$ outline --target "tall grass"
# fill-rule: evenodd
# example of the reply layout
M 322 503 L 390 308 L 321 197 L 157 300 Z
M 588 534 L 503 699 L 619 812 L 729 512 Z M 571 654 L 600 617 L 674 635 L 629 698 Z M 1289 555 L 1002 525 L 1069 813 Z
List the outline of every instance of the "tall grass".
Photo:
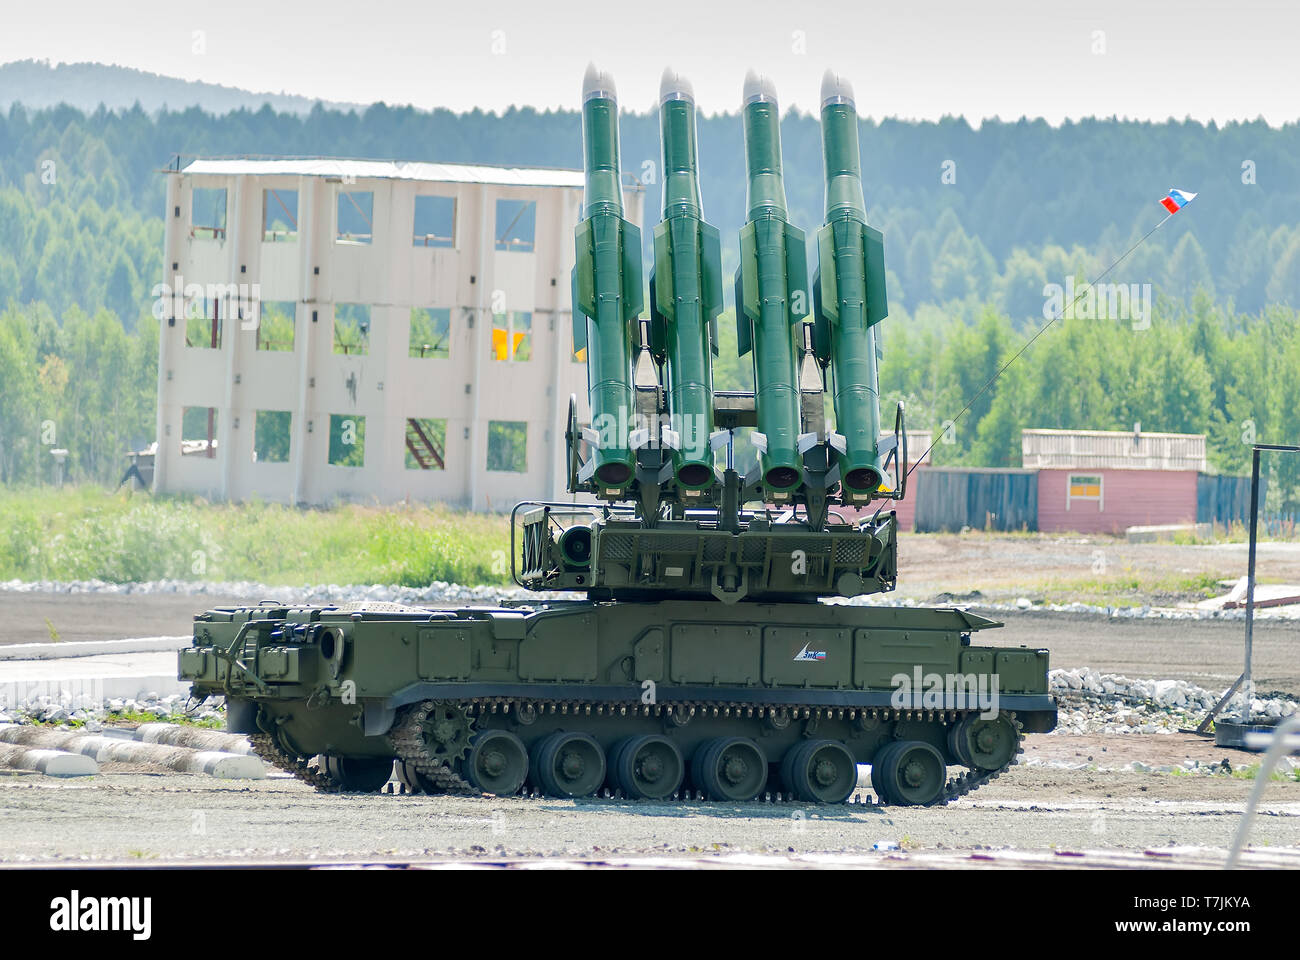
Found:
M 0 579 L 49 580 L 100 579 L 117 583 L 169 578 L 191 580 L 252 580 L 275 585 L 382 583 L 419 587 L 440 580 L 471 584 L 498 584 L 508 581 L 508 518 L 499 515 L 462 513 L 437 505 L 358 506 L 343 505 L 328 509 L 299 509 L 256 501 L 242 504 L 213 504 L 199 498 L 106 492 L 92 487 L 69 488 L 0 489 Z

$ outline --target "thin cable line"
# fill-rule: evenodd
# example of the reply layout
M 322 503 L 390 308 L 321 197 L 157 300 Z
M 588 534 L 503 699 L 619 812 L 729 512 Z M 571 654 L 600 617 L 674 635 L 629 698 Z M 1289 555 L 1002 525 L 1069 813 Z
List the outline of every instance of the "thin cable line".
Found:
M 1004 372 L 1046 331 L 1081 299 L 1090 290 L 1162 226 L 1174 214 L 1170 213 L 1130 247 L 1097 276 L 1087 282 L 1075 298 L 1054 317 L 1036 331 L 1032 337 L 1009 359 L 1000 368 L 967 403 L 963 409 L 943 427 L 924 452 L 908 469 L 907 478 L 924 461 L 940 440 Z

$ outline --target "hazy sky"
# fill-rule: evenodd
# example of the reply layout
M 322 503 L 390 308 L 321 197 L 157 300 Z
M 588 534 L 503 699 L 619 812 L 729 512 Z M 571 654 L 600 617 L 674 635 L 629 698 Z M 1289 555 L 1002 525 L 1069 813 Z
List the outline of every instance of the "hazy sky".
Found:
M 583 68 L 590 59 L 615 73 L 624 106 L 641 111 L 654 105 L 661 69 L 669 64 L 693 79 L 701 107 L 710 112 L 737 108 L 744 72 L 752 66 L 773 76 L 784 104 L 815 109 L 822 72 L 830 65 L 853 80 L 863 114 L 924 118 L 960 113 L 968 118 L 1042 116 L 1055 123 L 1066 117 L 1116 114 L 1133 118 L 1265 119 L 1274 125 L 1300 119 L 1299 1 L 1295 0 L 1096 0 L 1082 4 L 1050 0 L 915 0 L 818 2 L 814 0 L 670 3 L 618 0 L 608 2 L 316 0 L 310 3 L 249 0 L 178 4 L 171 0 L 58 0 L 57 4 L 7 1 L 0 38 L 0 62 L 29 58 L 110 63 L 263 92 L 286 92 L 332 100 L 500 110 L 512 105 L 577 107 Z

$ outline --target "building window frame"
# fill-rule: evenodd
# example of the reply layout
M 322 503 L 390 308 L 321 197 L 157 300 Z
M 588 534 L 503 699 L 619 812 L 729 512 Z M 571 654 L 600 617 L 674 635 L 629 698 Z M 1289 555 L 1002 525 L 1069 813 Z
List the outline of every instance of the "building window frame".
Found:
M 1104 490 L 1105 478 L 1103 473 L 1077 473 L 1071 472 L 1067 474 L 1066 495 L 1066 510 L 1069 511 L 1075 502 L 1086 503 L 1097 503 L 1099 512 L 1104 512 Z M 1076 494 L 1076 486 L 1083 491 Z

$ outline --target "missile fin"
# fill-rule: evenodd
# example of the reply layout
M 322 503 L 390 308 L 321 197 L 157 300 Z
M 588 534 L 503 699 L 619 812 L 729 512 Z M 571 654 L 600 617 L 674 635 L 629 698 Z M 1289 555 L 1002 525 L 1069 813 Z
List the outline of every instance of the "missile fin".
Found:
M 785 227 L 785 250 L 787 289 L 789 293 L 789 318 L 791 325 L 801 322 L 811 311 L 810 294 L 808 282 L 806 243 L 804 232 L 786 222 Z
M 752 323 L 742 308 L 743 299 L 742 270 L 739 266 L 735 273 L 734 281 L 735 301 L 735 318 L 736 324 L 738 356 L 743 356 L 749 352 L 752 346 Z
M 721 255 L 720 234 L 716 227 L 700 221 L 701 298 L 704 316 L 716 325 L 716 319 L 723 310 L 723 280 L 721 264 Z
M 671 242 L 669 221 L 662 221 L 653 228 L 653 265 L 651 277 L 652 314 L 659 322 L 665 322 L 673 319 L 675 314 Z
M 737 276 L 737 317 L 743 312 L 752 320 L 759 319 L 760 309 L 758 286 L 758 261 L 754 222 L 749 222 L 740 231 L 740 264 Z
M 639 316 L 644 306 L 644 295 L 642 287 L 641 235 L 638 227 L 626 220 L 621 220 L 622 287 L 624 302 L 624 321 L 633 321 Z
M 812 283 L 813 297 L 813 350 L 818 361 L 824 368 L 829 363 L 831 346 L 831 325 L 823 310 L 821 274 L 820 267 L 815 270 Z
M 888 314 L 886 283 L 886 272 L 883 248 L 883 234 L 878 230 L 864 224 L 862 230 L 865 263 L 866 297 L 865 309 L 867 325 L 871 326 L 883 320 Z
M 573 303 L 575 318 L 580 313 L 588 317 L 596 316 L 595 303 L 594 252 L 591 220 L 584 220 L 578 224 L 575 234 L 576 258 L 573 285 Z
M 666 322 L 658 308 L 658 298 L 656 288 L 657 269 L 652 265 L 649 278 L 649 350 L 656 360 L 662 362 L 664 345 L 666 337 Z
M 821 285 L 819 290 L 820 310 L 819 322 L 824 321 L 828 323 L 838 319 L 838 294 L 836 278 L 834 233 L 832 225 L 828 224 L 820 228 L 817 235 L 819 272 Z
M 573 307 L 571 313 L 573 336 L 573 347 L 575 356 L 580 355 L 585 351 L 587 344 L 587 317 L 579 307 L 578 280 L 578 268 L 576 264 L 571 272 L 571 287 Z

